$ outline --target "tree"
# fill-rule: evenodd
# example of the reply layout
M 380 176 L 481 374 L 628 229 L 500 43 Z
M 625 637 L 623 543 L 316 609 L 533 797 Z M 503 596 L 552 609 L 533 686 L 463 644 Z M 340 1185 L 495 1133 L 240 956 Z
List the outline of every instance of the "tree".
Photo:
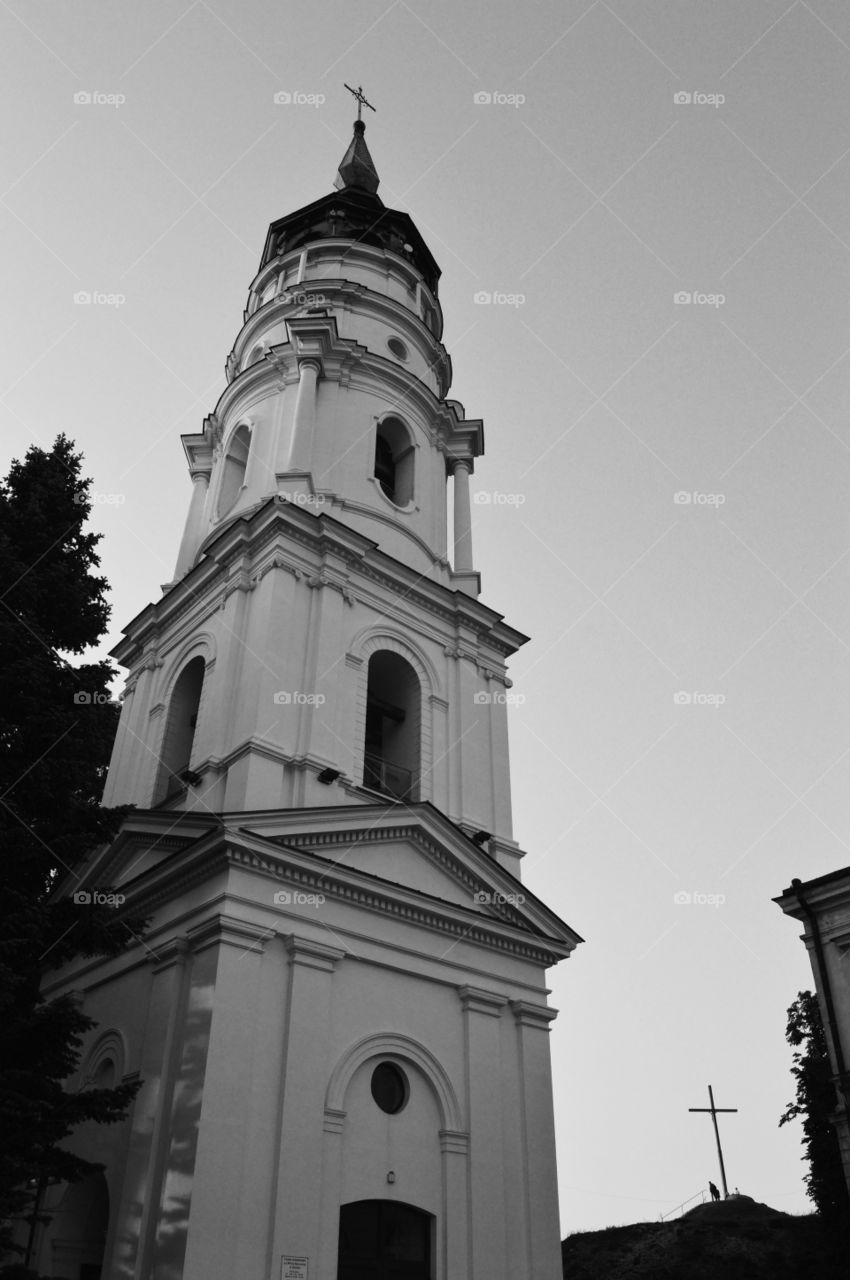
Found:
M 787 1013 L 786 1039 L 794 1049 L 792 1073 L 796 1080 L 796 1102 L 789 1104 L 779 1121 L 780 1126 L 798 1117 L 802 1117 L 805 1157 L 809 1163 L 809 1171 L 805 1178 L 807 1193 L 822 1216 L 839 1219 L 847 1216 L 850 1209 L 837 1135 L 829 1120 L 837 1105 L 825 1034 L 817 998 L 809 991 L 800 992 Z
M 124 918 L 111 907 L 76 903 L 71 893 L 56 896 L 57 884 L 73 885 L 83 860 L 114 835 L 125 810 L 104 810 L 98 803 L 118 717 L 108 688 L 115 671 L 107 660 L 72 665 L 64 655 L 81 655 L 100 640 L 109 616 L 106 579 L 96 575 L 98 535 L 83 531 L 90 512 L 89 481 L 80 476 L 81 457 L 62 434 L 49 452 L 33 446 L 0 484 L 0 559 L 5 587 L 0 590 L 0 942 L 0 1120 L 3 1132 L 0 1166 L 0 1250 L 10 1248 L 11 1220 L 32 1217 L 38 1190 L 53 1179 L 79 1180 L 98 1168 L 60 1145 L 84 1120 L 111 1123 L 124 1117 L 139 1085 L 69 1091 L 65 1084 L 79 1068 L 83 1035 L 95 1026 L 71 994 L 47 1001 L 39 992 L 44 971 L 76 958 L 118 954 L 134 941 L 142 922 Z

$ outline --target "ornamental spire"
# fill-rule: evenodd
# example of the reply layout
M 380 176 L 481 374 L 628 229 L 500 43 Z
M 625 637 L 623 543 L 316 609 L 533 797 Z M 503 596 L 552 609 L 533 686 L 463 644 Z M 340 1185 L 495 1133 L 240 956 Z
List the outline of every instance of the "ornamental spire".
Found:
M 379 179 L 365 140 L 365 124 L 362 119 L 362 107 L 366 106 L 374 112 L 375 108 L 366 99 L 361 86 L 355 90 L 346 84 L 346 88 L 353 94 L 358 104 L 358 116 L 353 127 L 354 132 L 352 140 L 338 168 L 338 175 L 334 183 L 336 189 L 358 188 L 372 194 L 377 194 Z

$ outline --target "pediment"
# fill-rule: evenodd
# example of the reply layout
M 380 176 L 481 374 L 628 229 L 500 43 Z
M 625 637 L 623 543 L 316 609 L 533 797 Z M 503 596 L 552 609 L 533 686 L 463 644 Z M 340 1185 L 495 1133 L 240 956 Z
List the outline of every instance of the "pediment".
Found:
M 252 819 L 248 814 L 240 823 L 240 832 L 281 848 L 309 854 L 337 877 L 350 872 L 380 882 L 385 890 L 413 894 L 539 935 L 569 939 L 572 944 L 580 940 L 572 930 L 487 853 L 433 807 L 425 804 L 409 806 L 356 806 L 332 809 L 291 811 Z

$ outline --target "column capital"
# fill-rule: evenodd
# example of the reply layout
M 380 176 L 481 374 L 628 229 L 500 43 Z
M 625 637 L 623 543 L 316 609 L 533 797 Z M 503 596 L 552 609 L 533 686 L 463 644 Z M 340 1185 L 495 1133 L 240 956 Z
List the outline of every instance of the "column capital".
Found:
M 459 469 L 465 469 L 468 475 L 474 474 L 474 461 L 473 457 L 468 455 L 462 456 L 455 456 L 449 455 L 446 460 L 449 473 L 454 476 Z
M 467 1155 L 469 1150 L 469 1134 L 463 1131 L 445 1130 L 439 1130 L 440 1149 L 442 1153 Z
M 315 968 L 327 972 L 332 972 L 337 962 L 345 957 L 346 953 L 342 949 L 325 945 L 312 940 L 294 935 L 290 935 L 285 938 L 284 945 L 289 956 L 290 964 Z
M 507 997 L 497 993 L 471 986 L 466 985 L 458 988 L 458 994 L 464 1011 L 473 1012 L 494 1017 L 500 1017 L 503 1009 L 508 1003 Z
M 511 1001 L 511 1006 L 517 1026 L 527 1026 L 548 1031 L 549 1025 L 558 1015 L 558 1010 L 553 1009 L 548 1006 L 521 1000 Z

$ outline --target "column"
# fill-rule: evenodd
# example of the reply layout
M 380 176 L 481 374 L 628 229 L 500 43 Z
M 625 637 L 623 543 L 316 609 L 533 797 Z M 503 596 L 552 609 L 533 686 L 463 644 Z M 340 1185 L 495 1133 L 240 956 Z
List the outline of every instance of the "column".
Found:
M 520 1105 L 524 1151 L 524 1173 L 522 1193 L 526 1214 L 527 1274 L 538 1280 L 561 1280 L 562 1272 L 550 1052 L 548 1036 L 549 1024 L 558 1014 L 546 1005 L 519 1000 L 510 1002 L 516 1023 L 518 1046 Z
M 472 1156 L 469 1185 L 469 1218 L 475 1225 L 469 1280 L 501 1280 L 505 1275 L 506 1250 L 503 1182 L 505 1166 L 502 1127 L 503 1099 L 501 1089 L 501 1014 L 508 1002 L 506 996 L 465 985 L 458 990 L 463 1009 L 468 1117 Z
M 343 950 L 292 935 L 285 941 L 289 959 L 289 986 L 284 1035 L 284 1057 L 278 1133 L 277 1174 L 269 1236 L 272 1242 L 271 1255 L 267 1260 L 267 1274 L 279 1276 L 282 1255 L 307 1256 L 310 1280 L 317 1274 L 324 1219 L 336 1221 L 337 1206 L 322 1204 L 322 1166 L 328 1055 L 330 1044 L 330 1021 L 333 970 L 345 954 Z
M 181 580 L 191 566 L 198 549 L 202 537 L 203 518 L 210 476 L 207 471 L 196 471 L 192 473 L 193 491 L 174 574 L 174 582 Z
M 443 1129 L 439 1134 L 443 1180 L 443 1194 L 441 1218 L 437 1225 L 437 1275 L 445 1276 L 445 1280 L 470 1280 L 470 1253 L 471 1245 L 468 1168 L 469 1152 L 469 1134 Z
M 299 380 L 294 415 L 292 454 L 290 464 L 290 470 L 309 470 L 312 438 L 315 423 L 317 382 L 321 369 L 321 361 L 312 359 L 304 359 L 299 364 Z
M 454 485 L 454 561 L 453 568 L 455 573 L 472 571 L 473 567 L 469 480 L 472 469 L 472 460 L 467 458 L 459 458 L 454 461 L 453 469 Z
M 228 1276 L 262 1276 L 265 1265 L 264 1227 L 270 1207 L 269 1174 L 273 1165 L 273 1138 L 268 1121 L 274 1095 L 264 1070 L 270 1037 L 267 1032 L 261 996 L 265 944 L 272 932 L 253 923 L 220 915 L 191 930 L 189 936 L 196 958 L 206 955 L 215 970 L 214 987 L 209 993 L 212 1011 L 201 1097 L 198 1101 L 200 1120 L 191 1186 L 191 1218 L 182 1273 L 183 1280 L 223 1280 Z M 228 1221 L 227 1233 L 219 1233 L 218 1224 Z M 184 1090 L 191 1085 L 184 1068 Z

